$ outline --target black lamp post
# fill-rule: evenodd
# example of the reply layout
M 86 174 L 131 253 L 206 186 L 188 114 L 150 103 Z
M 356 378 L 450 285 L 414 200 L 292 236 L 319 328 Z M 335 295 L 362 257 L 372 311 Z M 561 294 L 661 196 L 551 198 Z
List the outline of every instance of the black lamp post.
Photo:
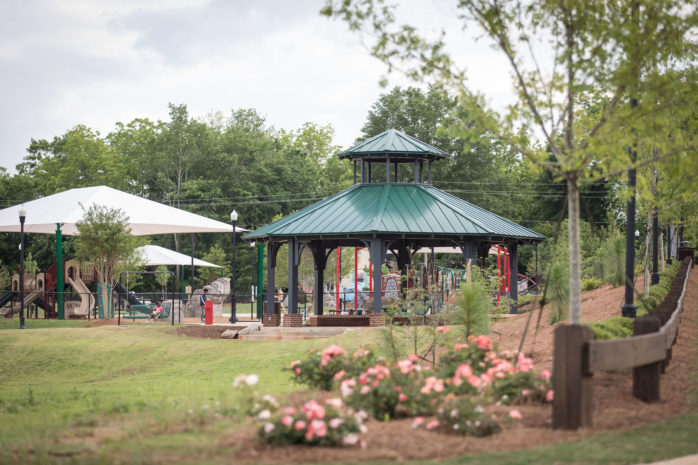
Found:
M 24 208 L 20 208 L 19 212 L 20 228 L 20 276 L 19 283 L 20 305 L 20 329 L 25 329 L 24 304 L 24 225 L 26 217 L 26 211 Z
M 233 229 L 232 236 L 232 245 L 233 249 L 232 262 L 231 293 L 231 316 L 229 320 L 231 324 L 237 323 L 236 312 L 236 295 L 235 291 L 236 271 L 236 229 L 238 214 L 234 209 L 230 215 L 231 220 Z

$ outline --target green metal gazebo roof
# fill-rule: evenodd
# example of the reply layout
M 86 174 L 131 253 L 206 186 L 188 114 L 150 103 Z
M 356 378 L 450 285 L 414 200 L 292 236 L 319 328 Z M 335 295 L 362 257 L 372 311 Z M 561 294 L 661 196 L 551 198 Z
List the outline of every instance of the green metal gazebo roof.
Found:
M 379 156 L 383 158 L 390 156 L 392 162 L 408 162 L 421 159 L 429 159 L 433 160 L 445 158 L 448 154 L 443 151 L 395 129 L 390 129 L 382 133 L 341 152 L 337 155 L 340 159 L 349 158 L 371 158 L 371 156 Z
M 427 184 L 370 183 L 372 184 L 359 184 L 245 235 L 245 239 L 266 239 L 290 237 L 325 236 L 357 236 L 377 234 L 384 235 L 396 234 L 408 236 L 486 236 L 538 241 L 546 237 L 540 234 Z

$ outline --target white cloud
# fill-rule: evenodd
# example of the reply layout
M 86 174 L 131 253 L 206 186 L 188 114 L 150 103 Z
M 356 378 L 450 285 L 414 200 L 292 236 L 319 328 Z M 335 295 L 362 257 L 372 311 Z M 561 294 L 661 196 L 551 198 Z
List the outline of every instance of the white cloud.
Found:
M 290 130 L 310 121 L 335 126 L 337 145 L 349 146 L 358 135 L 370 106 L 384 90 L 377 83 L 387 69 L 371 56 L 344 23 L 318 16 L 323 0 L 292 1 L 159 0 L 155 1 L 121 0 L 102 3 L 86 0 L 65 2 L 46 0 L 42 2 L 24 2 L 12 7 L 0 3 L 0 113 L 2 120 L 0 127 L 0 165 L 12 169 L 23 157 L 31 138 L 52 138 L 81 123 L 106 134 L 117 121 L 127 122 L 134 118 L 167 119 L 167 102 L 187 104 L 193 116 L 202 116 L 213 110 L 227 114 L 231 109 L 253 107 L 266 116 L 269 124 Z M 474 44 L 472 38 L 460 32 L 460 22 L 442 1 L 409 3 L 403 14 L 406 21 L 421 24 L 434 34 L 443 27 L 461 37 L 449 46 L 467 64 L 473 86 L 486 93 L 500 109 L 510 94 L 506 64 L 484 44 Z M 389 84 L 409 84 L 403 76 L 392 74 Z

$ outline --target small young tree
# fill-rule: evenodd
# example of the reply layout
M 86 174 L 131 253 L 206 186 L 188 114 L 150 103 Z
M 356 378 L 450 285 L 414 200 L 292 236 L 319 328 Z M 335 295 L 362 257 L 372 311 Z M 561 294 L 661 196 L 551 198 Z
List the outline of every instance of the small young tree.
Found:
M 102 302 L 108 302 L 109 297 L 107 284 L 114 280 L 117 263 L 130 259 L 139 243 L 138 239 L 130 235 L 130 229 L 128 225 L 128 218 L 122 210 L 109 208 L 104 206 L 94 205 L 85 211 L 83 218 L 76 224 L 79 234 L 76 240 L 76 253 L 79 259 L 93 263 L 98 280 L 102 285 Z

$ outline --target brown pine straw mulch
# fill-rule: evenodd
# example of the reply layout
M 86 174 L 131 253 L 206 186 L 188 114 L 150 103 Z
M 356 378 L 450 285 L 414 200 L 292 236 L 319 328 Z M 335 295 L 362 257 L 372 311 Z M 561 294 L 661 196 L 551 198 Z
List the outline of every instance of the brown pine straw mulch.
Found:
M 632 397 L 632 371 L 595 374 L 593 378 L 594 400 L 593 427 L 574 431 L 555 431 L 551 429 L 551 405 L 517 406 L 523 415 L 523 420 L 517 424 L 504 424 L 502 433 L 484 438 L 477 438 L 411 429 L 412 418 L 385 422 L 369 421 L 366 435 L 367 447 L 363 449 L 295 446 L 279 447 L 268 446 L 257 440 L 253 427 L 228 433 L 218 444 L 222 447 L 234 447 L 241 452 L 235 456 L 235 463 L 267 463 L 276 464 L 322 462 L 349 462 L 375 460 L 434 460 L 452 458 L 469 453 L 517 450 L 577 439 L 607 430 L 625 430 L 685 413 L 689 407 L 689 395 L 693 388 L 691 378 L 698 337 L 696 322 L 698 315 L 698 274 L 694 268 L 690 275 L 682 322 L 677 343 L 674 347 L 672 360 L 661 380 L 661 401 L 654 404 L 646 404 Z M 620 313 L 624 289 L 606 286 L 583 294 L 582 316 L 585 321 L 603 320 Z M 532 332 L 535 326 L 535 314 L 524 351 L 534 356 L 537 371 L 552 366 L 552 328 L 548 325 L 545 313 L 533 344 Z M 499 342 L 501 348 L 517 349 L 528 314 L 519 314 L 495 324 L 493 338 Z M 313 392 L 297 392 L 288 396 L 295 400 L 306 399 L 318 394 Z

